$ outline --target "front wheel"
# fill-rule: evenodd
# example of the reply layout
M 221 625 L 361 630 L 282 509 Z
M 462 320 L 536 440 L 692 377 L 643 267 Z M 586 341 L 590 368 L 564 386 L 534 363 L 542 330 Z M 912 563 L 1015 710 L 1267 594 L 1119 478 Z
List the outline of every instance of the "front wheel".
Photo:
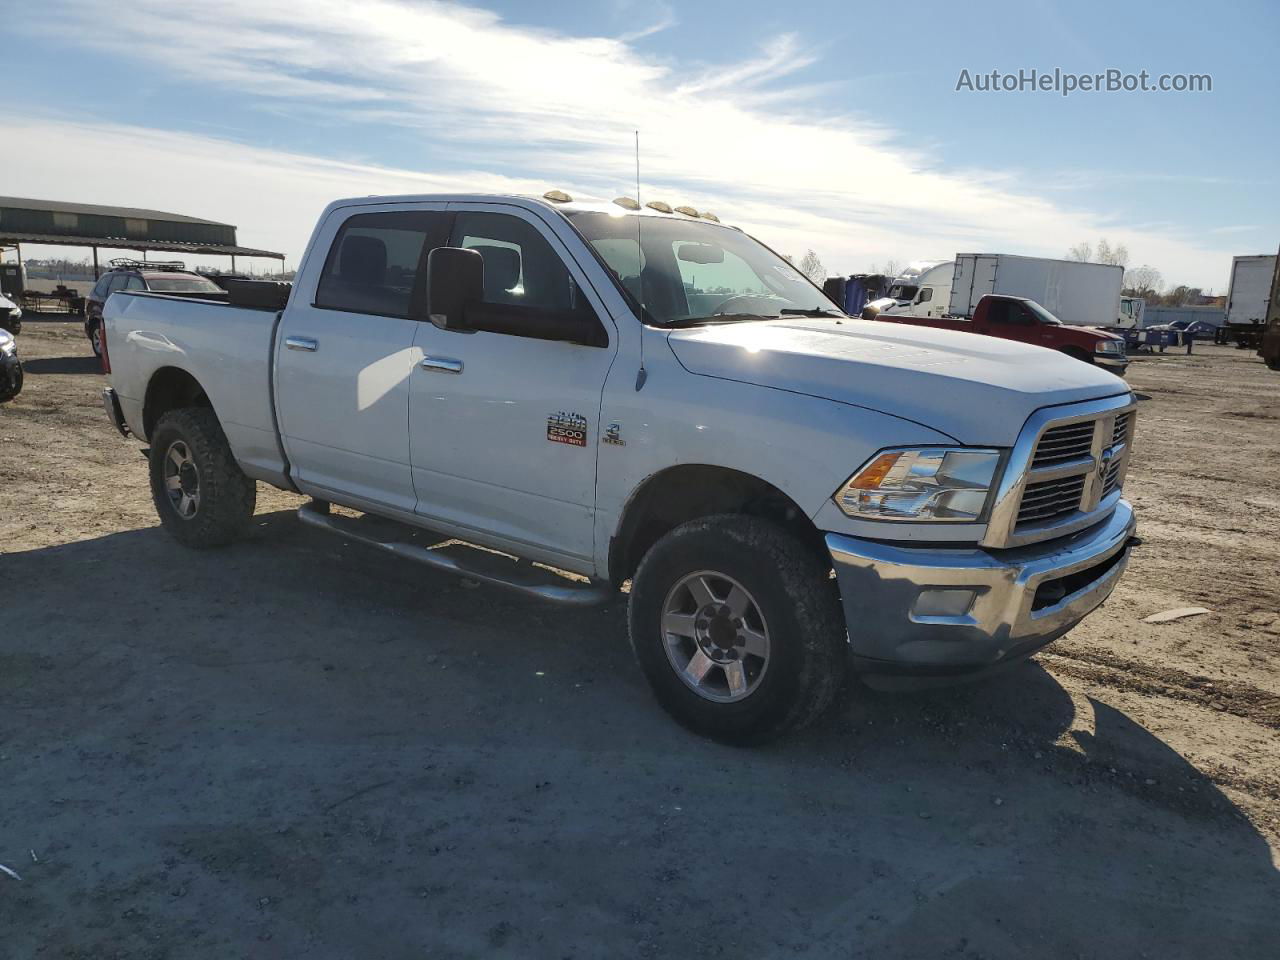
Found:
M 770 522 L 757 518 L 727 515 L 691 521 L 668 533 L 646 554 L 633 580 L 629 606 L 630 638 L 636 657 L 659 701 L 678 722 L 697 733 L 730 743 L 755 743 L 810 724 L 830 707 L 844 682 L 847 664 L 847 635 L 837 591 L 826 564 L 794 536 Z
M 88 335 L 93 353 L 97 357 L 101 358 L 102 354 L 102 339 L 101 322 L 90 324 Z
M 164 414 L 152 434 L 150 452 L 150 484 L 157 513 L 164 528 L 184 545 L 199 549 L 226 545 L 241 535 L 252 517 L 256 501 L 256 485 L 238 466 L 216 416 L 210 408 L 181 408 Z

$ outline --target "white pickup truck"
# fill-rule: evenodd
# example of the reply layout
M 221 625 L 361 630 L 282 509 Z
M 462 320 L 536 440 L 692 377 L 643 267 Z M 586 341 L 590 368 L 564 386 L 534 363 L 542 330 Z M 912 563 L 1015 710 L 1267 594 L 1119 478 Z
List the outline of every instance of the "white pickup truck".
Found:
M 324 210 L 291 289 L 232 292 L 229 304 L 122 291 L 109 299 L 104 320 L 111 382 L 103 401 L 116 428 L 149 444 L 151 491 L 164 528 L 192 548 L 230 543 L 251 520 L 258 481 L 310 496 L 303 521 L 411 559 L 558 602 L 605 602 L 629 584 L 629 632 L 635 655 L 661 703 L 689 728 L 723 740 L 749 743 L 810 722 L 832 704 L 850 666 L 872 683 L 973 673 L 1025 657 L 1069 630 L 1107 598 L 1125 567 L 1136 520 L 1122 493 L 1134 429 L 1135 400 L 1123 380 L 1055 352 L 992 337 L 849 318 L 785 260 L 743 232 L 681 207 L 578 203 L 557 192 L 540 198 L 453 195 L 339 200 Z M 485 548 L 422 546 L 449 539 Z

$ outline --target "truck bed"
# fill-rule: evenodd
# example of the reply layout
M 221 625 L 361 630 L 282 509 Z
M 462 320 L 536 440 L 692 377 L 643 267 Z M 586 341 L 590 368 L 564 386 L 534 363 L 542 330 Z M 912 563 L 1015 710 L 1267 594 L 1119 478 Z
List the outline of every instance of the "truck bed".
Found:
M 136 435 L 145 438 L 149 427 L 144 416 L 147 386 L 157 372 L 167 367 L 190 375 L 203 387 L 246 474 L 272 483 L 285 478 L 285 459 L 275 431 L 272 379 L 274 337 L 279 317 L 279 310 L 151 293 L 116 292 L 107 300 L 104 318 L 112 377 L 127 424 Z

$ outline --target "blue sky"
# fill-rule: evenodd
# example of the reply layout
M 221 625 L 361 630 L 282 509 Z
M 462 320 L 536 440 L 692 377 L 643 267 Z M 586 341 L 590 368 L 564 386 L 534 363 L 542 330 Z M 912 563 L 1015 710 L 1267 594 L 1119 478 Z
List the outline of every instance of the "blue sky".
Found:
M 788 253 L 813 247 L 834 272 L 976 250 L 1061 256 L 1072 243 L 1104 237 L 1127 244 L 1133 264 L 1151 263 L 1167 280 L 1223 289 L 1232 253 L 1273 252 L 1280 237 L 1276 97 L 1280 82 L 1269 60 L 1280 32 L 1280 5 L 1260 3 L 1019 3 L 890 5 L 819 0 L 674 3 L 568 2 L 456 4 L 417 0 L 273 2 L 234 0 L 195 7 L 137 0 L 123 17 L 111 3 L 17 0 L 5 14 L 17 37 L 7 45 L 6 93 L 17 114 L 3 129 L 20 147 L 4 160 L 6 194 L 156 207 L 237 223 L 242 243 L 284 250 L 295 263 L 318 209 L 334 196 L 467 189 L 537 191 L 556 185 L 601 198 L 634 191 L 630 131 L 642 130 L 644 194 L 711 209 Z M 1208 93 L 956 93 L 958 74 L 1056 68 L 1077 73 L 1119 70 L 1213 75 Z

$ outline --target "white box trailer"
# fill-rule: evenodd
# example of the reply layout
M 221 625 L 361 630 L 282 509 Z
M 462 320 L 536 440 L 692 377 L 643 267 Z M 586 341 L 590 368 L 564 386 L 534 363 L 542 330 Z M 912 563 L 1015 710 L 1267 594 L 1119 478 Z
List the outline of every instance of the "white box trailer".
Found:
M 1024 297 L 1036 301 L 1066 324 L 1084 326 L 1121 327 L 1121 296 L 1124 270 L 1122 266 L 1002 254 L 957 254 L 948 310 L 952 316 L 970 317 L 983 296 L 990 294 Z
M 1273 276 L 1276 269 L 1276 254 L 1237 256 L 1233 258 L 1226 310 L 1226 324 L 1265 326 Z

